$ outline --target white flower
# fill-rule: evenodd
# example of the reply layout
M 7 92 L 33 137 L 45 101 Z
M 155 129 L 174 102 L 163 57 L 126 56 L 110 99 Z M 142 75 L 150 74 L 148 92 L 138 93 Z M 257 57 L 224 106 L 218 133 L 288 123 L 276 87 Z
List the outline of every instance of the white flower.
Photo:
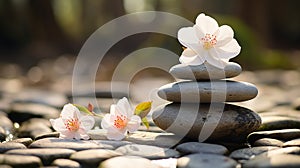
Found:
M 217 22 L 212 18 L 202 13 L 196 18 L 196 23 L 193 27 L 189 27 L 181 28 L 178 32 L 178 38 L 179 42 L 187 48 L 183 52 L 179 60 L 181 63 L 191 65 L 200 65 L 206 61 L 211 64 L 219 68 L 223 68 L 230 59 L 236 56 L 240 53 L 241 48 L 238 43 L 233 37 L 234 33 L 231 27 L 227 25 L 223 25 L 219 27 Z
M 59 118 L 55 119 L 50 119 L 52 126 L 56 131 L 60 132 L 60 138 L 73 139 L 73 138 L 78 139 L 85 139 L 85 140 L 89 139 L 89 137 L 86 132 L 93 128 L 95 121 L 93 117 L 92 116 L 82 115 L 78 108 L 71 104 L 66 104 L 63 108 L 63 109 Z
M 122 140 L 127 134 L 127 130 L 131 133 L 137 130 L 140 125 L 141 121 L 140 117 L 136 115 L 134 115 L 134 112 L 127 99 L 127 98 L 124 97 L 118 101 L 116 105 L 115 104 L 111 105 L 110 112 L 110 114 L 106 114 L 102 120 L 101 125 L 103 129 L 107 130 L 107 138 L 111 140 Z

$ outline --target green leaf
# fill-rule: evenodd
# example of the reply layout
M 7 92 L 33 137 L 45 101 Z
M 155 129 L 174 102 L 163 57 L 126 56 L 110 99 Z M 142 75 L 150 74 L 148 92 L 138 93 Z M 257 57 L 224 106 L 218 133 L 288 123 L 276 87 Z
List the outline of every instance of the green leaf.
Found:
M 152 103 L 151 101 L 147 102 L 143 102 L 139 104 L 136 106 L 134 114 L 140 116 L 142 119 L 150 112 Z
M 145 125 L 148 130 L 149 128 L 149 123 L 146 117 L 145 117 L 141 119 L 143 120 L 142 121 L 143 125 Z
M 75 104 L 73 104 L 74 106 L 78 108 L 78 110 L 85 113 L 89 115 L 94 115 L 93 112 L 90 111 L 85 107 L 81 105 Z

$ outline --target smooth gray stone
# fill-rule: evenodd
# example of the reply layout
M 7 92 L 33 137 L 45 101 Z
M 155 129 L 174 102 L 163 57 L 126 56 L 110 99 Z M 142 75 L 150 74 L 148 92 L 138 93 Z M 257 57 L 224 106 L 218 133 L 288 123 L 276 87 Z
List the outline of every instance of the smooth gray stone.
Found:
M 245 164 L 243 164 L 243 168 L 299 168 L 300 166 L 300 156 L 296 155 L 286 154 L 282 154 L 280 155 L 276 155 L 269 157 L 263 156 L 259 157 L 255 157 L 255 158 L 245 162 Z
M 118 156 L 120 157 L 116 157 L 106 160 L 99 165 L 99 168 L 121 168 L 119 167 L 126 168 L 160 168 L 160 167 L 152 163 L 151 162 L 151 161 L 145 158 L 134 156 Z
M 270 151 L 271 150 L 280 149 L 279 147 L 271 146 L 262 146 L 264 147 L 259 147 L 247 148 L 239 149 L 232 152 L 229 156 L 230 157 L 237 160 L 248 160 L 255 156 L 260 154 L 264 152 Z
M 0 127 L 1 127 L 6 130 L 10 132 L 11 134 L 13 127 L 13 122 L 5 115 L 0 114 L 0 119 L 1 123 L 0 121 Z
M 260 125 L 261 121 L 259 115 L 248 109 L 241 107 L 233 105 L 221 103 L 206 104 L 183 104 L 172 103 L 165 105 L 163 105 L 154 110 L 152 117 L 156 125 L 162 129 L 168 132 L 172 132 L 176 135 L 181 136 L 186 136 L 196 141 L 200 140 L 205 140 L 207 139 L 212 140 L 245 141 L 248 134 L 256 130 Z M 199 136 L 199 132 L 202 131 L 200 138 Z
M 300 146 L 300 138 L 296 139 L 294 139 L 286 142 L 282 145 L 285 147 L 292 146 Z
M 23 137 L 25 138 L 29 137 L 33 139 L 38 136 L 42 134 L 51 133 L 53 132 L 50 128 L 51 125 L 49 120 L 44 119 L 40 118 L 33 118 L 25 122 L 23 122 L 18 130 L 18 137 L 23 138 Z
M 292 146 L 294 147 L 288 147 L 276 149 L 269 151 L 264 152 L 257 156 L 266 156 L 268 157 L 276 155 L 285 154 L 295 154 L 299 155 L 300 153 L 300 147 Z
M 86 140 L 65 139 L 55 138 L 45 138 L 36 141 L 29 145 L 29 148 L 63 148 L 72 149 L 78 151 L 92 149 L 114 149 L 114 147 L 112 145 L 99 142 L 95 142 Z
M 61 168 L 79 168 L 81 167 L 79 163 L 75 161 L 68 159 L 57 159 L 53 161 L 51 165 L 52 166 L 57 166 Z
M 229 153 L 228 152 L 227 148 L 221 145 L 205 143 L 193 142 L 186 142 L 181 144 L 176 147 L 176 150 L 183 154 L 200 153 L 205 153 L 216 154 L 223 155 L 227 153 Z
M 300 119 L 290 117 L 276 116 L 261 116 L 262 120 L 262 123 L 259 129 L 257 129 L 263 131 L 272 130 L 287 129 L 291 129 L 296 128 L 300 129 Z
M 6 152 L 6 154 L 22 155 L 31 156 L 35 156 L 39 157 L 42 161 L 44 165 L 50 165 L 53 161 L 54 160 L 60 158 L 68 158 L 72 155 L 70 154 L 77 152 L 75 151 L 70 149 L 56 148 L 42 148 L 40 149 L 16 149 Z
M 258 92 L 257 88 L 252 84 L 245 82 L 240 82 L 225 80 L 210 81 L 212 82 L 206 81 L 201 82 L 187 81 L 183 81 L 167 84 L 159 88 L 158 93 L 159 97 L 166 100 L 174 102 L 190 102 L 197 103 L 202 102 L 200 103 L 221 102 L 237 102 L 244 101 L 252 99 L 257 96 Z
M 40 134 L 35 137 L 35 140 L 37 140 L 45 138 L 49 138 L 54 137 L 55 138 L 59 138 L 60 134 L 59 132 L 49 132 L 51 133 L 46 133 Z
M 275 146 L 282 147 L 284 142 L 280 140 L 269 138 L 264 138 L 256 140 L 253 144 L 250 145 L 254 146 Z
M 236 63 L 232 62 L 228 62 L 228 63 L 223 70 L 214 66 L 206 62 L 204 64 L 193 66 L 181 64 L 176 65 L 172 67 L 171 68 L 169 72 L 171 74 L 175 77 L 181 79 L 201 80 L 218 79 L 222 79 L 234 77 L 239 75 L 242 71 L 242 69 L 240 65 Z
M 32 168 L 41 167 L 43 165 L 41 161 L 38 157 L 34 156 L 26 156 L 6 154 L 0 154 L 0 164 L 6 164 L 11 166 L 15 168 Z
M 17 138 L 19 139 L 15 139 L 10 142 L 12 142 L 24 144 L 26 146 L 28 146 L 34 141 L 30 138 Z
M 93 149 L 89 150 L 86 150 L 77 152 L 72 154 L 70 158 L 70 159 L 74 160 L 78 162 L 83 166 L 88 167 L 96 167 L 100 164 L 99 163 L 107 159 L 123 155 L 120 153 L 112 150 L 102 149 Z
M 173 157 L 178 157 L 180 153 L 175 150 L 167 148 L 163 148 L 154 146 L 146 145 L 132 144 L 128 144 L 130 145 L 127 145 L 117 148 L 116 151 L 125 155 L 136 156 L 138 156 L 149 159 L 161 159 Z
M 21 143 L 11 142 L 8 142 L 4 143 L 0 143 L 0 153 L 5 153 L 7 151 L 15 149 L 26 149 L 27 147 Z
M 177 162 L 177 167 L 180 168 L 197 168 L 201 167 L 222 168 L 234 168 L 237 166 L 237 162 L 234 160 L 228 157 L 220 155 L 197 153 L 199 154 L 195 154 L 187 155 L 178 159 Z
M 290 140 L 298 138 L 300 138 L 300 129 L 281 129 L 283 130 L 278 130 L 264 131 L 260 131 L 254 132 L 248 135 L 248 142 L 252 143 L 257 140 L 263 138 L 272 138 L 280 140 Z

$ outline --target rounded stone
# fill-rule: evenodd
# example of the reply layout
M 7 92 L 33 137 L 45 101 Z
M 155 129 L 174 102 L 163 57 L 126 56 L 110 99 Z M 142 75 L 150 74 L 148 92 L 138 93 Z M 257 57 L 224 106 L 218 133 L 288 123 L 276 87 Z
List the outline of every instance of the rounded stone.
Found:
M 259 129 L 257 129 L 263 131 L 272 130 L 289 129 L 298 128 L 299 130 L 300 126 L 300 119 L 290 117 L 278 116 L 262 116 L 262 123 Z
M 280 155 L 276 155 L 269 157 L 263 156 L 259 157 L 255 157 L 255 158 L 248 161 L 243 164 L 243 167 L 246 168 L 283 168 L 287 167 L 290 168 L 296 168 L 300 167 L 300 156 L 296 155 L 286 154 L 282 154 Z
M 20 143 L 26 146 L 28 146 L 34 141 L 30 138 L 19 138 L 15 139 L 11 142 Z
M 264 138 L 256 140 L 253 144 L 250 145 L 255 146 L 276 146 L 280 147 L 284 145 L 283 144 L 284 142 L 280 140 L 269 138 Z
M 0 143 L 0 153 L 5 153 L 7 151 L 15 149 L 25 149 L 27 148 L 24 144 L 20 143 L 12 142 L 8 142 L 6 143 Z
M 163 105 L 159 107 L 154 111 L 152 116 L 153 120 L 157 126 L 166 131 L 171 132 L 179 136 L 186 136 L 196 141 L 209 139 L 210 140 L 217 140 L 240 141 L 245 141 L 248 134 L 254 131 L 260 126 L 261 120 L 258 114 L 246 108 L 241 107 L 233 105 L 221 103 L 203 104 L 184 104 L 170 103 L 172 104 Z M 201 136 L 198 136 L 201 130 Z
M 181 153 L 185 154 L 198 153 L 203 153 L 218 154 L 223 155 L 227 153 L 229 153 L 228 152 L 227 148 L 221 145 L 205 143 L 193 142 L 185 142 L 187 143 L 183 143 L 177 146 L 176 149 L 178 151 Z
M 237 162 L 234 160 L 228 157 L 220 155 L 208 154 L 192 154 L 179 158 L 177 161 L 177 167 L 180 168 L 191 168 L 208 167 L 229 168 L 234 168 L 237 166 Z
M 28 156 L 14 155 L 8 154 L 10 155 L 4 154 L 0 154 L 0 165 L 5 164 L 9 165 L 13 167 L 20 168 L 22 167 L 31 168 L 41 167 L 43 165 L 41 161 L 38 157 L 32 156 Z
M 178 82 L 167 84 L 159 88 L 158 93 L 159 97 L 166 100 L 174 102 L 193 102 L 197 103 L 202 102 L 200 103 L 221 102 L 237 102 L 244 101 L 252 99 L 257 96 L 258 92 L 257 88 L 252 84 L 245 82 L 240 82 L 225 80 L 218 80 L 214 81 L 205 81 L 201 82 L 185 81 Z
M 81 167 L 79 163 L 75 161 L 68 159 L 57 159 L 53 161 L 51 165 L 52 166 L 57 166 L 63 168 L 79 168 Z
M 136 156 L 138 156 L 149 159 L 161 159 L 173 157 L 178 157 L 180 153 L 175 150 L 167 148 L 163 148 L 154 146 L 146 145 L 133 144 L 129 144 L 129 145 L 122 146 L 116 149 L 116 151 L 121 153 L 125 155 Z
M 276 149 L 269 151 L 264 152 L 257 156 L 268 156 L 268 157 L 276 155 L 285 154 L 295 154 L 299 155 L 300 153 L 300 147 L 299 147 L 293 146 L 295 147 L 288 147 Z
M 255 141 L 262 138 L 272 138 L 282 140 L 290 140 L 298 138 L 300 138 L 300 129 L 281 129 L 283 130 L 278 130 L 264 131 L 260 131 L 254 132 L 248 135 L 248 139 L 247 137 L 249 143 L 254 143 L 254 141 Z
M 300 138 L 292 140 L 291 140 L 284 143 L 283 145 L 284 147 L 293 146 L 300 146 Z
M 232 152 L 229 156 L 234 159 L 239 160 L 246 160 L 250 159 L 255 156 L 265 152 L 277 149 L 281 149 L 279 147 L 271 146 L 262 146 L 264 147 L 259 147 L 247 148 L 239 149 Z
M 175 77 L 181 79 L 201 80 L 217 79 L 221 79 L 234 77 L 239 75 L 242 71 L 242 69 L 240 65 L 236 63 L 232 62 L 228 62 L 226 66 L 222 69 L 216 67 L 206 62 L 204 64 L 198 65 L 193 66 L 181 64 L 176 65 L 172 67 L 171 68 L 169 72 Z
M 148 168 L 158 168 L 160 167 L 152 163 L 151 162 L 151 161 L 145 158 L 134 156 L 118 156 L 120 157 L 115 157 L 107 160 L 103 162 L 99 165 L 99 168 L 120 168 L 118 167 L 127 168 L 139 167 Z

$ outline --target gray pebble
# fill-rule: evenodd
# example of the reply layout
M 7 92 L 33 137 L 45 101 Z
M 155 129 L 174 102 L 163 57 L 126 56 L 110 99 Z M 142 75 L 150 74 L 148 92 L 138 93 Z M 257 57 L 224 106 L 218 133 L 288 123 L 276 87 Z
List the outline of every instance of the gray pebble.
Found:
M 10 142 L 14 142 L 19 143 L 26 145 L 24 146 L 28 146 L 34 141 L 30 138 L 17 138 L 19 139 L 15 139 Z
M 126 168 L 135 168 L 133 167 L 140 168 L 158 168 L 160 167 L 152 163 L 151 162 L 151 161 L 145 158 L 140 157 L 136 156 L 118 156 L 120 157 L 115 157 L 107 160 L 103 162 L 99 165 L 99 168 L 121 168 L 119 167 Z
M 15 149 L 26 149 L 26 146 L 21 143 L 11 142 L 8 142 L 4 143 L 0 143 L 0 153 L 5 153 L 7 151 Z
M 70 159 L 74 160 L 78 162 L 83 166 L 88 167 L 96 167 L 100 164 L 99 163 L 107 159 L 118 156 L 121 156 L 122 154 L 118 152 L 112 150 L 102 149 L 93 149 L 89 150 L 86 150 L 77 152 L 72 154 L 70 158 Z
M 299 168 L 300 166 L 300 156 L 288 154 L 282 154 L 280 155 L 276 155 L 269 157 L 263 156 L 259 157 L 255 157 L 255 158 L 245 162 L 246 163 L 242 166 L 245 168 Z
M 50 128 L 50 124 L 49 120 L 37 118 L 33 118 L 21 124 L 21 125 L 18 131 L 18 137 L 22 138 L 25 137 L 29 137 L 33 139 L 37 136 L 43 134 L 48 133 L 52 133 L 52 131 Z
M 228 152 L 227 148 L 221 145 L 205 143 L 193 142 L 186 142 L 181 144 L 176 147 L 176 150 L 183 154 L 200 153 L 205 153 L 218 154 L 223 155 L 227 153 L 229 153 Z
M 292 118 L 292 117 L 274 116 L 262 116 L 262 123 L 259 129 L 257 129 L 263 131 L 270 130 L 285 129 L 300 128 L 300 119 Z
M 60 168 L 79 168 L 81 167 L 79 163 L 75 161 L 68 159 L 57 159 L 53 161 L 51 165 L 52 166 L 58 166 Z
M 280 147 L 284 145 L 283 144 L 284 142 L 280 140 L 269 138 L 264 138 L 256 140 L 253 144 L 250 145 L 255 146 L 276 146 Z
M 288 141 L 283 144 L 284 147 L 293 146 L 300 146 L 300 137 L 299 139 L 295 139 Z
M 237 162 L 234 160 L 228 157 L 220 155 L 208 154 L 192 154 L 179 158 L 177 161 L 177 167 L 180 168 L 197 168 L 201 167 L 224 168 L 234 168 L 237 166 Z
M 6 164 L 11 166 L 15 168 L 34 168 L 39 167 L 43 165 L 41 161 L 38 157 L 32 156 L 28 156 L 14 155 L 0 154 L 0 164 Z
M 230 155 L 231 158 L 239 160 L 246 160 L 251 159 L 251 158 L 264 152 L 266 152 L 272 150 L 279 149 L 278 147 L 272 146 L 262 146 L 264 147 L 260 147 L 246 148 L 240 149 L 233 151 Z
M 116 151 L 121 153 L 125 155 L 138 156 L 143 157 L 149 159 L 161 159 L 173 157 L 178 157 L 180 153 L 172 149 L 167 148 L 163 148 L 154 146 L 147 145 L 129 144 L 131 145 L 127 145 L 117 148 Z
M 36 140 L 42 139 L 45 138 L 52 138 L 50 137 L 58 138 L 60 134 L 59 132 L 53 132 L 49 133 L 44 133 L 36 136 L 35 139 Z
M 295 146 L 291 147 L 288 147 L 276 149 L 264 152 L 257 156 L 268 156 L 268 157 L 276 155 L 285 154 L 295 154 L 299 155 L 300 153 L 300 147 L 296 147 Z
M 272 138 L 282 140 L 291 140 L 296 138 L 300 138 L 300 129 L 281 129 L 283 130 L 278 130 L 264 131 L 260 131 L 254 132 L 248 135 L 248 142 L 252 143 L 257 140 L 263 138 Z
M 53 161 L 54 160 L 60 158 L 69 158 L 72 153 L 76 153 L 75 152 L 74 150 L 59 148 L 44 148 L 40 149 L 17 149 L 11 150 L 6 152 L 6 154 L 20 155 L 33 156 L 39 157 L 42 161 L 44 165 L 50 165 Z

